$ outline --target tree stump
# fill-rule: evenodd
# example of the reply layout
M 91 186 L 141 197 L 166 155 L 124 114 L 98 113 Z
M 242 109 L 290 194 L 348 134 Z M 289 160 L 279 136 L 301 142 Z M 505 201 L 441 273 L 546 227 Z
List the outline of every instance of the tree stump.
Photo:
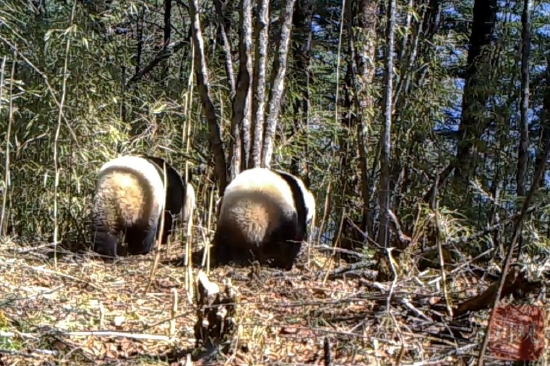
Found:
M 232 286 L 230 278 L 225 283 L 223 293 L 217 283 L 210 281 L 205 273 L 201 270 L 197 276 L 195 298 L 197 305 L 197 321 L 194 326 L 195 331 L 196 347 L 205 346 L 211 346 L 230 341 L 236 328 L 236 323 L 235 318 L 237 303 L 237 292 L 236 288 Z

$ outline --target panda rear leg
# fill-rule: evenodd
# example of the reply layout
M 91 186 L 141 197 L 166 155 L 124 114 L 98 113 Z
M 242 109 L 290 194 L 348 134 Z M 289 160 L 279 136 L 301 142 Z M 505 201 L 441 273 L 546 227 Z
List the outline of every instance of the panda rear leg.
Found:
M 280 267 L 286 270 L 291 270 L 296 261 L 301 249 L 302 243 L 301 241 L 288 240 L 282 244 L 282 249 L 280 257 L 276 259 L 276 264 Z
M 144 255 L 149 253 L 152 251 L 155 241 L 157 230 L 157 226 L 152 228 L 144 228 L 136 229 L 138 228 L 127 229 L 126 234 L 126 241 L 128 245 L 128 254 L 133 255 Z
M 223 235 L 220 235 L 218 230 L 213 239 L 212 244 L 210 248 L 210 255 L 214 262 L 216 266 L 222 266 L 226 265 L 230 263 L 232 259 L 232 250 L 231 246 L 229 242 L 223 239 Z
M 297 229 L 295 223 L 290 220 L 283 225 L 275 232 L 279 234 L 271 236 L 270 245 L 264 246 L 264 256 L 269 257 L 271 266 L 287 270 L 291 270 L 301 249 L 301 243 L 297 234 Z
M 111 230 L 107 228 L 103 227 L 96 227 L 94 239 L 93 251 L 102 256 L 111 257 L 117 257 L 117 250 L 119 243 L 119 236 L 117 230 Z

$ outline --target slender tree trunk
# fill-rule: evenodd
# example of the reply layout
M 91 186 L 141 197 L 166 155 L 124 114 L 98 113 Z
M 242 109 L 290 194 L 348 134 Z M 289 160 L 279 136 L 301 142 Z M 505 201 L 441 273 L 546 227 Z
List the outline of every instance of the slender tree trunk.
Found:
M 370 187 L 372 183 L 368 172 L 367 153 L 368 125 L 373 122 L 373 112 L 375 101 L 371 87 L 375 74 L 375 69 L 373 61 L 376 57 L 376 38 L 378 22 L 377 12 L 379 7 L 377 0 L 352 0 L 347 3 L 346 15 L 347 29 L 349 40 L 348 50 L 349 58 L 346 76 L 346 91 L 344 105 L 346 112 L 344 116 L 344 121 L 347 128 L 355 133 L 357 145 L 354 150 L 358 151 L 359 172 L 353 165 L 346 162 L 349 157 L 345 157 L 342 166 L 346 180 L 344 196 L 351 201 L 360 198 L 360 202 L 350 202 L 346 206 L 362 208 L 357 211 L 350 210 L 349 215 L 355 225 L 351 225 L 347 218 L 344 222 L 341 235 L 336 236 L 341 238 L 340 246 L 345 249 L 352 250 L 360 250 L 365 240 L 355 227 L 357 227 L 373 239 L 373 221 L 370 209 L 370 201 L 372 194 Z M 348 138 L 343 141 L 344 154 L 348 154 L 348 145 L 352 140 Z M 357 258 L 343 254 L 342 257 L 347 260 L 353 261 Z
M 521 72 L 521 89 L 520 120 L 520 140 L 518 154 L 517 181 L 517 196 L 526 196 L 526 183 L 525 181 L 528 169 L 529 128 L 528 114 L 529 100 L 529 67 L 531 38 L 531 34 L 530 30 L 531 26 L 530 14 L 531 10 L 531 0 L 524 0 L 524 7 L 522 17 L 522 49 Z
M 301 97 L 296 97 L 293 103 L 294 113 L 293 134 L 299 133 L 303 126 L 308 126 L 309 114 L 309 89 L 311 81 L 310 73 L 310 58 L 312 38 L 312 29 L 311 25 L 313 13 L 313 6 L 311 0 L 297 0 L 296 7 L 293 16 L 293 58 L 295 63 L 294 72 L 294 77 L 297 82 Z M 307 160 L 303 158 L 308 156 L 308 147 L 307 140 L 304 144 L 299 146 L 301 152 L 292 156 L 290 167 L 291 173 L 303 177 L 307 185 L 307 171 L 308 167 Z
M 231 139 L 229 153 L 229 158 L 228 175 L 230 180 L 234 179 L 237 174 L 239 174 L 242 164 L 241 159 L 244 159 L 243 152 L 243 147 L 249 140 L 248 132 L 249 130 L 249 122 L 248 120 L 250 103 L 249 98 L 252 73 L 252 5 L 251 0 L 241 0 L 240 19 L 240 26 L 241 30 L 240 35 L 239 68 L 237 83 L 236 93 L 233 99 L 232 109 L 231 132 Z
M 209 132 L 209 142 L 213 153 L 215 165 L 215 170 L 219 180 L 219 193 L 222 197 L 227 186 L 226 163 L 219 123 L 210 90 L 209 74 L 200 20 L 199 17 L 199 0 L 189 0 L 189 12 L 192 23 L 192 35 L 195 48 L 195 69 L 197 84 L 202 106 L 207 120 Z
M 163 50 L 166 52 L 171 41 L 171 18 L 172 4 L 172 0 L 165 0 L 164 7 L 164 18 L 163 41 Z M 169 63 L 165 62 L 162 69 L 161 78 L 163 84 L 168 75 L 169 71 Z
M 270 168 L 277 125 L 284 89 L 284 83 L 290 39 L 292 27 L 292 17 L 296 0 L 286 0 L 280 17 L 281 31 L 279 42 L 278 42 L 276 55 L 274 60 L 271 86 L 267 117 L 264 128 L 264 135 L 262 151 L 262 165 L 267 168 Z
M 544 148 L 546 143 L 550 138 L 550 86 L 550 65 L 550 55 L 547 59 L 546 80 L 546 87 L 543 100 L 543 115 L 541 119 L 541 124 L 539 130 L 539 141 L 536 162 L 536 166 L 540 166 L 541 161 L 544 157 Z M 539 183 L 539 186 L 544 186 L 546 180 L 545 178 L 545 174 L 543 174 Z
M 357 26 L 360 30 L 355 38 L 354 67 L 357 71 L 355 87 L 355 91 L 359 98 L 358 100 L 357 113 L 358 118 L 357 125 L 357 136 L 359 155 L 359 162 L 361 182 L 362 214 L 361 229 L 366 232 L 369 237 L 373 238 L 373 228 L 374 222 L 372 214 L 373 210 L 370 210 L 370 202 L 372 195 L 371 187 L 373 183 L 368 173 L 367 150 L 368 132 L 368 128 L 373 122 L 375 103 L 376 103 L 371 86 L 373 83 L 375 75 L 375 68 L 374 61 L 376 57 L 377 45 L 376 38 L 378 23 L 378 13 L 377 15 L 378 4 L 378 0 L 363 0 L 358 1 L 357 20 Z
M 381 144 L 381 170 L 379 190 L 380 223 L 378 233 L 378 243 L 381 247 L 385 248 L 389 247 L 389 232 L 390 226 L 389 213 L 391 201 L 390 181 L 391 179 L 390 175 L 391 169 L 390 165 L 392 116 L 393 108 L 392 98 L 393 88 L 393 66 L 394 36 L 396 5 L 396 0 L 390 0 L 387 12 L 387 45 L 385 65 L 385 73 L 386 81 L 384 101 L 385 101 L 384 112 L 384 123 Z M 381 281 L 391 278 L 391 272 L 386 252 L 378 252 L 378 280 Z
M 262 144 L 264 131 L 265 111 L 267 56 L 269 21 L 269 0 L 260 0 L 259 8 L 256 23 L 254 37 L 257 41 L 255 53 L 255 60 L 253 74 L 253 86 L 251 136 L 251 148 L 248 166 L 249 168 L 260 167 L 261 165 Z
M 378 244 L 382 247 L 388 247 L 389 231 L 389 215 L 388 211 L 390 208 L 390 170 L 391 139 L 392 117 L 393 67 L 394 35 L 395 19 L 395 8 L 396 4 L 395 0 L 390 0 L 388 8 L 387 41 L 387 47 L 385 65 L 385 75 L 386 81 L 384 101 L 385 101 L 384 112 L 384 122 L 382 139 L 381 144 L 381 170 L 379 196 L 380 214 L 380 225 L 378 233 Z
M 423 24 L 422 28 L 424 29 L 424 38 L 427 40 L 432 40 L 433 36 L 436 34 L 440 24 L 441 6 L 442 0 L 429 0 L 428 7 L 424 15 Z

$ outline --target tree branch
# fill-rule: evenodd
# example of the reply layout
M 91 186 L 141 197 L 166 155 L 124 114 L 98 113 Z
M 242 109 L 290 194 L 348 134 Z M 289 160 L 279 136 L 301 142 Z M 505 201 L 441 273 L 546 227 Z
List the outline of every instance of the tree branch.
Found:
M 235 82 L 235 78 L 233 68 L 232 56 L 231 51 L 231 45 L 227 36 L 224 22 L 223 7 L 221 0 L 214 0 L 214 3 L 218 18 L 218 23 L 220 27 L 220 31 L 222 39 L 225 59 L 225 66 L 232 97 L 236 91 Z
M 154 59 L 147 65 L 142 69 L 138 71 L 130 78 L 126 84 L 126 87 L 129 87 L 136 82 L 142 79 L 146 75 L 154 69 L 162 61 L 167 59 L 175 53 L 183 48 L 188 43 L 188 39 L 184 41 L 181 41 L 172 46 L 168 46 L 163 49 L 157 53 Z

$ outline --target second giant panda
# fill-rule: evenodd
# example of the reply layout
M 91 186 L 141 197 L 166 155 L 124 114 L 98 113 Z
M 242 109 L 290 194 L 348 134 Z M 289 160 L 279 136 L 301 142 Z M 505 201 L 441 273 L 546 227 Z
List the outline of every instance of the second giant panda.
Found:
M 122 156 L 105 163 L 99 170 L 93 209 L 93 219 L 95 232 L 94 241 L 94 251 L 102 255 L 116 257 L 119 246 L 119 236 L 124 232 L 129 254 L 147 254 L 152 250 L 154 242 L 158 235 L 161 219 L 164 211 L 164 232 L 161 239 L 162 244 L 166 242 L 172 228 L 172 215 L 180 213 L 188 200 L 186 194 L 187 186 L 174 168 L 160 158 L 145 156 Z M 166 167 L 166 188 L 164 180 L 164 167 Z
M 240 262 L 256 259 L 263 264 L 290 270 L 301 248 L 302 241 L 306 239 L 308 234 L 308 225 L 312 221 L 315 210 L 315 200 L 312 193 L 307 189 L 301 179 L 285 172 L 260 168 L 253 168 L 241 172 L 227 187 L 219 203 L 218 221 L 213 241 L 212 252 L 216 263 L 221 265 L 231 262 Z

